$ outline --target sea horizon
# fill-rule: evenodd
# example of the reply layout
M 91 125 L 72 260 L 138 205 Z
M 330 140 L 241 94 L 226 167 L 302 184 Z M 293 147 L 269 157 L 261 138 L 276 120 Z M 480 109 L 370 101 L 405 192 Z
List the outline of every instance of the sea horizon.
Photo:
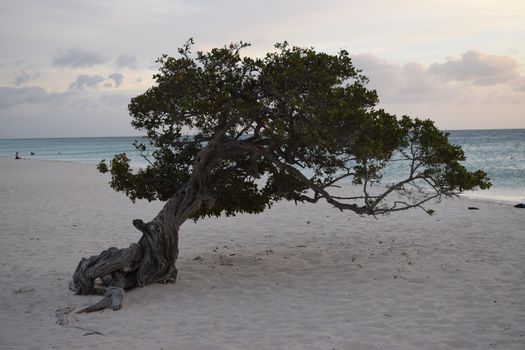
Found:
M 109 136 L 41 136 L 19 137 L 0 137 L 0 140 L 15 140 L 38 139 L 84 139 L 107 138 L 135 138 L 133 137 L 142 138 L 148 138 L 144 135 L 111 135 Z M 466 131 L 498 131 L 521 130 L 525 130 L 525 127 L 521 127 L 519 128 L 495 128 L 459 129 L 439 129 L 443 132 Z M 185 135 L 192 135 L 189 133 Z

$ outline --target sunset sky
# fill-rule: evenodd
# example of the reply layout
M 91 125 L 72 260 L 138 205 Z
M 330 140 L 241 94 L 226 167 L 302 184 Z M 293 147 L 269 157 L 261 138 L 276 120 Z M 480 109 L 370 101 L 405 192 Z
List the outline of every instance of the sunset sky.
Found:
M 343 0 L 303 1 L 178 0 L 124 1 L 26 0 L 0 1 L 0 138 L 139 135 L 131 126 L 127 108 L 128 100 L 151 86 L 156 67 L 155 61 L 162 53 L 171 54 L 190 37 L 194 38 L 197 49 L 204 50 L 241 40 L 253 44 L 244 54 L 255 57 L 272 50 L 274 43 L 286 40 L 294 45 L 311 47 L 331 54 L 346 48 L 351 54 L 355 64 L 371 79 L 370 87 L 377 89 L 383 107 L 389 112 L 433 119 L 441 129 L 525 128 L 525 1 L 442 0 L 412 1 Z

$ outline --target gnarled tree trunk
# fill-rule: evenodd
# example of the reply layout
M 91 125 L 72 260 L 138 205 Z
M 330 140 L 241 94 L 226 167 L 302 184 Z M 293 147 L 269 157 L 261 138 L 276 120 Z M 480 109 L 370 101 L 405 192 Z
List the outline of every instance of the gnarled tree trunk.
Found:
M 190 217 L 203 207 L 212 208 L 215 203 L 215 196 L 207 190 L 210 184 L 209 174 L 214 165 L 220 160 L 238 154 L 231 148 L 231 144 L 225 143 L 223 139 L 226 127 L 216 133 L 215 137 L 198 155 L 190 178 L 173 197 L 168 200 L 163 208 L 154 219 L 147 223 L 137 219 L 133 221 L 133 225 L 143 233 L 138 243 L 131 244 L 128 248 L 120 249 L 112 247 L 96 256 L 82 259 L 75 270 L 69 288 L 77 294 L 104 294 L 103 300 L 80 311 L 89 312 L 110 308 L 117 310 L 121 308 L 125 290 L 137 287 L 141 287 L 151 283 L 174 283 L 177 275 L 175 264 L 178 254 L 178 234 L 180 226 Z
M 141 287 L 151 283 L 174 283 L 177 275 L 175 264 L 178 254 L 178 234 L 179 228 L 185 220 L 199 210 L 203 204 L 207 204 L 207 196 L 197 189 L 194 182 L 189 182 L 172 197 L 154 219 L 147 223 L 137 219 L 133 221 L 133 225 L 143 233 L 141 239 L 127 248 L 119 249 L 112 247 L 96 256 L 82 259 L 78 265 L 70 283 L 69 288 L 77 294 L 104 294 L 103 299 L 95 304 L 84 308 L 79 312 L 90 312 L 109 308 L 116 310 L 121 309 L 125 290 L 137 287 Z

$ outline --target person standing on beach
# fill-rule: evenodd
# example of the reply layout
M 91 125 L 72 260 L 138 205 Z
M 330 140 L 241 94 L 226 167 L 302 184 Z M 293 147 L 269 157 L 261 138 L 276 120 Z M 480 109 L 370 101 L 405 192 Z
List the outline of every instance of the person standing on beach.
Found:
M 19 152 L 16 152 L 15 157 L 15 159 L 21 159 L 20 155 L 19 157 Z

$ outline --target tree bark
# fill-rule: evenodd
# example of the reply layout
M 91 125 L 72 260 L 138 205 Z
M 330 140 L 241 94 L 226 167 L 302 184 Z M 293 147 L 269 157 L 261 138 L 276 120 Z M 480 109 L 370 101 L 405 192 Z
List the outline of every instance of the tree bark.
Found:
M 73 275 L 73 279 L 68 287 L 77 294 L 83 295 L 94 294 L 103 294 L 104 296 L 102 300 L 79 311 L 80 312 L 91 312 L 109 308 L 116 310 L 121 308 L 126 290 L 136 287 L 140 287 L 153 283 L 174 283 L 177 276 L 177 271 L 175 264 L 178 254 L 178 230 L 185 220 L 199 210 L 206 201 L 206 196 L 193 186 L 193 182 L 189 182 L 169 200 L 158 214 L 152 221 L 145 223 L 140 219 L 133 220 L 133 225 L 142 232 L 142 236 L 138 243 L 132 243 L 128 248 L 120 249 L 113 247 L 89 258 L 83 258 L 78 265 Z
M 78 265 L 70 283 L 69 288 L 77 294 L 104 294 L 103 299 L 97 303 L 83 309 L 78 312 L 90 312 L 110 308 L 117 310 L 121 308 L 126 290 L 136 287 L 141 287 L 153 283 L 175 283 L 177 275 L 177 270 L 175 266 L 179 251 L 178 246 L 178 235 L 180 226 L 202 207 L 211 208 L 215 205 L 215 196 L 208 190 L 210 183 L 209 173 L 216 163 L 227 156 L 232 156 L 231 144 L 225 143 L 223 139 L 227 125 L 218 130 L 211 141 L 201 150 L 194 164 L 190 178 L 173 197 L 169 199 L 154 219 L 147 223 L 137 219 L 133 220 L 133 225 L 142 232 L 142 236 L 138 243 L 131 244 L 128 248 L 120 249 L 113 247 L 87 259 L 83 258 Z

